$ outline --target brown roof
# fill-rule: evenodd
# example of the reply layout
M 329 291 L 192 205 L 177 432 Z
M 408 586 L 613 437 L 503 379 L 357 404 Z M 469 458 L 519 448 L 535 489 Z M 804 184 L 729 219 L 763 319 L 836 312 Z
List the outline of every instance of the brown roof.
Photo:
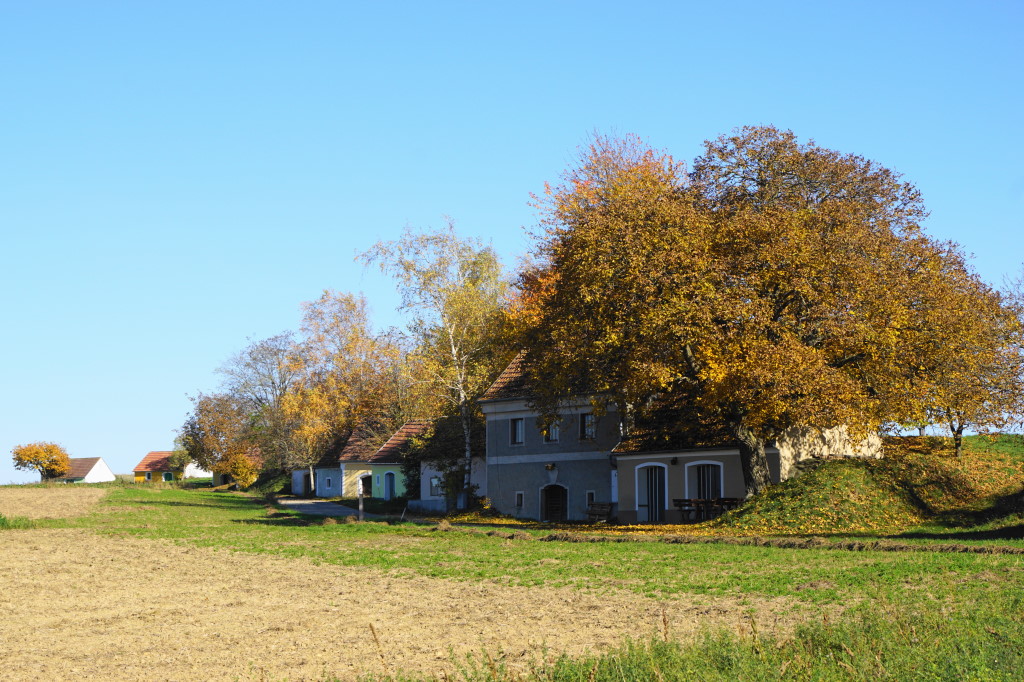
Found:
M 71 479 L 76 478 L 84 478 L 100 460 L 100 457 L 94 457 L 90 458 L 69 458 L 70 467 L 68 473 L 59 478 Z
M 527 384 L 526 365 L 526 352 L 521 350 L 518 354 L 482 396 L 481 401 L 491 401 L 521 399 L 532 397 Z
M 168 461 L 172 451 L 150 451 L 133 470 L 136 472 L 153 472 L 172 471 Z
M 378 448 L 372 436 L 356 434 L 352 434 L 336 458 L 333 458 L 335 462 L 364 462 L 369 461 Z
M 412 439 L 425 433 L 433 423 L 429 420 L 414 420 L 406 423 L 373 455 L 370 461 L 376 463 L 400 463 L 409 446 Z

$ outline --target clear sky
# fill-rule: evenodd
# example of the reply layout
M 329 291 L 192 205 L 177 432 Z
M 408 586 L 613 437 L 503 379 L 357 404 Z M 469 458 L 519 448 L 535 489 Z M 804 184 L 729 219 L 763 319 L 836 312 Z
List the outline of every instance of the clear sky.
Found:
M 299 305 L 327 288 L 366 292 L 380 326 L 399 324 L 392 285 L 352 260 L 378 239 L 394 239 L 405 225 L 436 227 L 450 214 L 463 233 L 489 239 L 511 267 L 530 243 L 524 230 L 536 224 L 528 196 L 561 174 L 588 133 L 635 134 L 685 160 L 699 154 L 701 142 L 746 124 L 773 124 L 825 146 L 876 160 L 918 185 L 931 212 L 929 233 L 961 243 L 991 284 L 1017 273 L 1024 258 L 1024 3 L 1018 2 L 554 2 L 156 2 L 0 0 L 0 204 L 3 389 L 0 393 L 0 483 L 39 479 L 13 469 L 8 452 L 16 443 L 58 441 L 75 457 L 103 456 L 115 472 L 129 472 L 148 450 L 168 449 L 190 406 L 186 395 L 217 388 L 216 368 L 248 342 L 299 326 Z

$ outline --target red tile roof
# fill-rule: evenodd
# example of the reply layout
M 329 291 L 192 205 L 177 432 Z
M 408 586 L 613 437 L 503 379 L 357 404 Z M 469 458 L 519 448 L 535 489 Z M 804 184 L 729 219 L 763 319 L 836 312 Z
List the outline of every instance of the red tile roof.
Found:
M 317 466 L 321 468 L 331 468 L 346 462 L 381 464 L 400 463 L 411 439 L 424 433 L 432 423 L 430 420 L 413 420 L 405 424 L 381 447 L 379 438 L 369 434 L 352 434 L 337 455 L 337 449 L 327 454 Z
M 491 401 L 521 399 L 532 397 L 527 384 L 526 365 L 526 352 L 521 350 L 518 354 L 482 396 L 481 401 Z
M 150 451 L 133 470 L 135 472 L 155 472 L 172 471 L 168 461 L 172 451 Z
M 366 436 L 358 434 L 352 434 L 343 448 L 335 460 L 337 462 L 367 462 L 376 452 L 378 447 L 371 436 Z
M 68 473 L 59 478 L 65 479 L 84 478 L 100 460 L 100 457 L 94 457 L 90 458 L 69 458 L 70 467 Z
M 424 434 L 432 424 L 432 420 L 414 420 L 406 423 L 371 457 L 370 461 L 376 463 L 399 463 L 408 449 L 411 439 Z

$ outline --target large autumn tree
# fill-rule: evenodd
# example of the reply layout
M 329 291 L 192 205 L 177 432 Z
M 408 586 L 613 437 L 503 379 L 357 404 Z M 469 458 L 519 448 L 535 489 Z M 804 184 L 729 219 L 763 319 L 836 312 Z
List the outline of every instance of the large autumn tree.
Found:
M 478 399 L 509 358 L 500 342 L 503 306 L 508 286 L 500 261 L 493 249 L 475 239 L 459 237 L 450 219 L 445 228 L 431 231 L 406 230 L 398 240 L 378 243 L 359 257 L 367 264 L 375 264 L 396 280 L 402 299 L 401 309 L 410 315 L 409 328 L 423 372 L 433 395 L 456 415 L 461 426 L 463 479 L 467 503 L 469 498 L 473 423 Z
M 944 272 L 934 272 L 929 285 L 919 290 L 919 309 L 931 322 L 930 333 L 919 336 L 919 342 L 926 346 L 908 357 L 927 390 L 926 422 L 942 425 L 953 437 L 955 456 L 961 456 L 964 430 L 981 431 L 1006 428 L 1018 422 L 1024 409 L 1021 381 L 1024 376 L 1024 357 L 1021 352 L 1024 333 L 1019 302 L 989 287 L 967 268 L 963 257 L 955 247 L 949 246 Z
M 708 142 L 690 174 L 669 155 L 648 148 L 637 139 L 596 138 L 558 185 L 548 187 L 540 202 L 543 229 L 536 242 L 533 265 L 523 276 L 517 318 L 524 332 L 539 405 L 552 414 L 567 394 L 584 391 L 617 406 L 627 433 L 634 414 L 675 395 L 684 396 L 690 419 L 723 425 L 739 444 L 748 495 L 770 484 L 764 446 L 788 428 L 849 426 L 856 436 L 887 422 L 905 423 L 921 418 L 929 407 L 929 340 L 937 333 L 939 305 L 922 305 L 921 289 L 940 281 L 959 297 L 970 298 L 972 281 L 950 281 L 944 273 L 963 267 L 954 250 L 927 237 L 917 223 L 926 214 L 916 190 L 892 172 L 862 158 L 798 142 L 792 133 L 761 126 Z

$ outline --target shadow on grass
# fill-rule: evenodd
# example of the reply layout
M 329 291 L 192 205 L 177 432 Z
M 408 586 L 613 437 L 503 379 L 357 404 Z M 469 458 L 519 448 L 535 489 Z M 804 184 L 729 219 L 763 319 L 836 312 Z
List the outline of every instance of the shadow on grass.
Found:
M 959 509 L 935 515 L 928 525 L 935 527 L 935 531 L 923 530 L 902 534 L 898 537 L 913 538 L 979 540 L 1024 539 L 1024 489 L 986 500 L 977 508 Z
M 280 516 L 272 516 L 263 518 L 245 519 L 233 519 L 232 523 L 247 525 L 271 526 L 282 527 L 305 527 L 323 525 L 323 521 L 324 517 L 301 515 L 297 516 L 285 515 Z
M 916 531 L 901 534 L 889 537 L 900 539 L 922 539 L 949 540 L 961 540 L 965 541 L 976 540 L 1024 540 L 1024 522 L 1019 524 L 997 528 L 970 530 L 969 529 L 931 532 L 927 531 Z
M 169 500 L 134 500 L 133 503 L 142 506 L 194 507 L 207 509 L 228 508 L 254 508 L 260 506 L 261 502 L 253 499 L 247 498 L 226 497 L 212 500 L 208 503 L 188 502 Z

